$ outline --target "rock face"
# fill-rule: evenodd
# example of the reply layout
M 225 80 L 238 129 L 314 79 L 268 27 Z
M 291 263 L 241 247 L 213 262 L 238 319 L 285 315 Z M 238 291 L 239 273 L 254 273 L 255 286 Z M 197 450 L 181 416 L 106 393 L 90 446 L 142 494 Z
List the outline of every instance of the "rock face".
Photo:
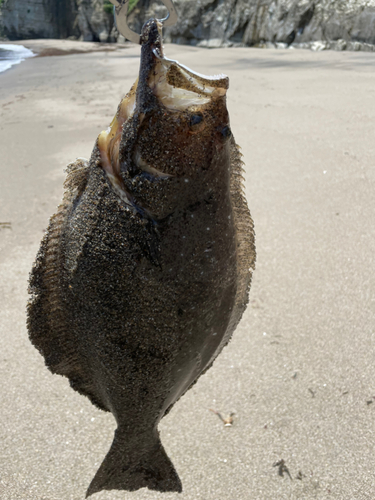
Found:
M 263 0 L 174 0 L 179 16 L 178 24 L 166 30 L 166 37 L 173 42 L 213 47 L 236 45 L 257 45 L 267 42 L 291 44 L 318 41 L 342 40 L 346 42 L 353 41 L 375 44 L 375 0 Z
M 260 45 L 266 43 L 302 44 L 321 41 L 327 49 L 332 41 L 339 41 L 332 46 L 337 49 L 352 48 L 361 48 L 363 44 L 375 44 L 375 0 L 174 0 L 179 17 L 178 24 L 165 30 L 165 40 L 177 43 L 213 47 L 239 45 Z M 89 41 L 115 41 L 119 35 L 113 27 L 113 15 L 103 10 L 103 0 L 5 0 L 2 8 L 4 31 L 9 38 L 26 38 L 47 37 L 62 38 L 73 35 Z M 129 17 L 129 23 L 138 33 L 145 21 L 151 17 L 164 17 L 165 9 L 160 3 L 153 0 L 140 0 Z
M 9 39 L 42 38 L 66 38 L 72 35 L 78 35 L 76 26 L 77 8 L 75 0 L 5 0 L 2 6 L 2 21 L 4 33 Z
M 4 34 L 10 39 L 45 38 L 67 38 L 72 36 L 87 41 L 116 41 L 111 35 L 114 24 L 113 15 L 103 11 L 103 0 L 5 0 L 2 9 L 2 21 Z
M 77 18 L 76 22 L 80 33 L 80 38 L 85 41 L 90 41 L 115 42 L 117 38 L 117 31 L 113 36 L 112 32 L 114 27 L 114 18 L 112 13 L 108 14 L 103 8 L 103 0 L 77 0 L 78 8 Z

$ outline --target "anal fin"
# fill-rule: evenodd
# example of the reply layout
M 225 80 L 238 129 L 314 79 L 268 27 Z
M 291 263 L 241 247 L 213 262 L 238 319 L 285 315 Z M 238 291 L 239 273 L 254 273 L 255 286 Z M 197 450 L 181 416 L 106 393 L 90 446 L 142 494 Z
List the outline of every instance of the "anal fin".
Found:
M 89 174 L 89 164 L 87 160 L 78 159 L 67 167 L 67 176 L 64 184 L 65 190 L 63 199 L 56 212 L 51 218 L 33 267 L 30 275 L 29 286 L 30 299 L 27 308 L 28 317 L 27 322 L 30 340 L 43 356 L 46 364 L 51 371 L 69 378 L 72 387 L 82 394 L 88 396 L 92 402 L 103 410 L 107 410 L 99 392 L 93 384 L 90 371 L 85 361 L 78 353 L 76 335 L 67 321 L 67 312 L 62 293 L 64 282 L 65 257 L 63 247 L 64 228 L 73 207 L 86 188 Z

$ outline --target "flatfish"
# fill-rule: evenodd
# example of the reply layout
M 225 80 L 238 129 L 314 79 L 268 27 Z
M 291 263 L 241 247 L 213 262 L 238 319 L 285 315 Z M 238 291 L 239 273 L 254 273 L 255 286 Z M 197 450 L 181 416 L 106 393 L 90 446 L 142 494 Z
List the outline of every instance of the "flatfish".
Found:
M 161 40 L 161 24 L 153 18 L 143 26 L 139 78 L 120 104 L 110 127 L 98 136 L 90 160 L 78 159 L 68 167 L 63 201 L 51 219 L 31 273 L 28 327 L 31 341 L 42 354 L 49 369 L 68 378 L 73 389 L 88 397 L 94 405 L 113 414 L 118 426 L 110 449 L 87 491 L 87 496 L 102 490 L 136 490 L 143 487 L 159 491 L 182 491 L 181 481 L 161 443 L 157 427 L 160 420 L 210 366 L 232 335 L 246 307 L 255 257 L 253 225 L 243 191 L 241 154 L 231 132 L 226 104 L 226 94 L 229 84 L 227 76 L 205 77 L 164 56 Z

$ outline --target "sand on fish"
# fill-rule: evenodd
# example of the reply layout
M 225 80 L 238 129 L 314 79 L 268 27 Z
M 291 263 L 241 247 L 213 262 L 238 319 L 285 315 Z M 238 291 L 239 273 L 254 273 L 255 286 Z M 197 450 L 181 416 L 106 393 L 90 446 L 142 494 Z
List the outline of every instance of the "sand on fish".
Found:
M 185 486 L 182 494 L 160 494 L 144 490 L 136 492 L 101 492 L 92 498 L 100 500 L 208 499 L 373 499 L 375 479 L 374 435 L 375 425 L 375 303 L 374 299 L 375 195 L 375 106 L 375 55 L 369 53 L 242 49 L 205 49 L 166 45 L 166 55 L 204 74 L 228 73 L 230 80 L 228 103 L 232 130 L 244 153 L 247 198 L 255 223 L 258 257 L 249 306 L 237 331 L 210 371 L 181 399 L 161 424 L 162 440 Z M 48 372 L 40 355 L 28 341 L 25 323 L 28 274 L 48 219 L 61 199 L 64 166 L 78 156 L 89 157 L 97 134 L 110 123 L 120 99 L 135 80 L 139 65 L 139 47 L 132 46 L 109 52 L 92 52 L 30 59 L 0 75 L 1 180 L 0 185 L 0 375 L 1 387 L 0 420 L 0 495 L 4 500 L 21 499 L 76 500 L 84 498 L 85 490 L 110 445 L 115 424 L 112 416 L 95 409 L 88 400 L 71 390 L 67 380 Z M 228 428 L 210 409 L 220 412 L 224 417 L 235 411 L 233 426 Z M 64 42 L 55 41 L 50 50 L 63 50 Z

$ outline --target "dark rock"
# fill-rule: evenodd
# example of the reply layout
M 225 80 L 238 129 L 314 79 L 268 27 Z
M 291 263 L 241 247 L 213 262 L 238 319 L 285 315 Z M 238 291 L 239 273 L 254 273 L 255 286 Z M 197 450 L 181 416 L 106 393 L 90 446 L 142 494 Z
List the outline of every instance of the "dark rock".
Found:
M 222 45 L 238 44 L 250 46 L 262 45 L 269 41 L 275 44 L 282 43 L 287 45 L 321 41 L 325 43 L 337 40 L 375 44 L 375 1 L 355 0 L 348 2 L 341 0 L 284 0 L 277 3 L 271 0 L 204 0 L 200 1 L 190 0 L 175 0 L 176 8 L 179 14 L 179 20 L 176 25 L 165 30 L 165 36 L 168 41 L 179 42 L 183 36 L 187 44 L 193 39 L 195 44 L 208 47 Z M 148 12 L 152 13 L 152 3 L 148 2 Z
M 298 46 L 320 42 L 328 49 L 332 43 L 346 50 L 369 50 L 368 45 L 375 45 L 375 0 L 281 0 L 277 2 L 273 0 L 174 0 L 179 18 L 177 24 L 165 30 L 165 41 L 170 42 L 208 47 L 229 46 L 264 46 L 268 43 Z M 115 41 L 119 36 L 113 25 L 113 15 L 103 9 L 103 0 L 4 0 L 3 9 L 4 32 L 10 39 L 18 38 L 47 37 L 60 38 L 75 36 L 91 41 Z M 139 34 L 145 21 L 151 17 L 164 18 L 167 10 L 158 0 L 140 0 L 129 16 L 129 25 Z
M 114 20 L 113 15 L 106 12 L 103 8 L 103 0 L 77 0 L 78 6 L 78 11 L 76 21 L 80 34 L 81 39 L 85 41 L 98 41 L 105 42 L 116 41 L 117 37 L 115 39 L 112 35 L 112 30 L 114 26 Z
M 4 34 L 11 40 L 17 39 L 36 38 L 66 38 L 70 36 L 76 36 L 79 34 L 76 27 L 77 5 L 75 0 L 5 0 L 2 6 L 2 18 Z

